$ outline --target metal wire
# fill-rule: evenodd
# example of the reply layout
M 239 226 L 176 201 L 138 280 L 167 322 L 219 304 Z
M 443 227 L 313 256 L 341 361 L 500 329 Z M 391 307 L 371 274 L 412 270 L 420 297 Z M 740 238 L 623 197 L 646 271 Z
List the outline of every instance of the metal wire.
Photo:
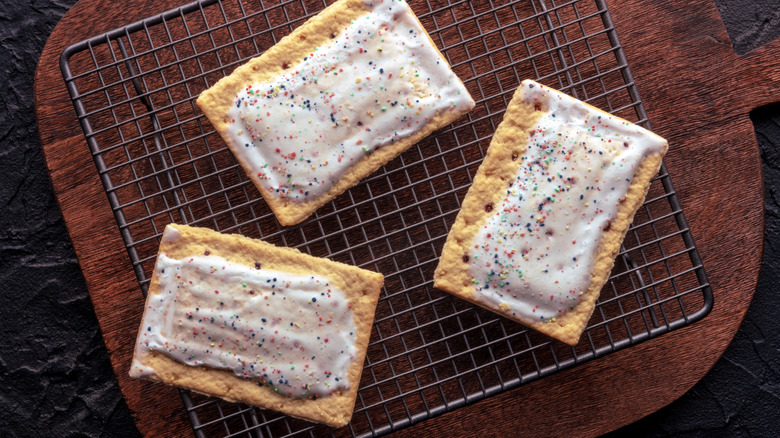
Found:
M 259 54 L 327 5 L 323 0 L 285 0 L 281 1 L 205 0 L 177 8 L 67 47 L 60 60 L 63 75 L 142 290 L 146 291 L 164 225 L 175 222 L 239 233 L 384 273 L 385 278 L 352 423 L 336 431 L 278 414 L 181 391 L 186 412 L 197 436 L 382 435 L 698 321 L 712 309 L 713 295 L 665 166 L 653 181 L 647 199 L 628 232 L 611 277 L 579 345 L 570 347 L 432 288 L 432 275 L 446 236 L 509 99 L 522 78 L 534 78 L 614 114 L 649 127 L 646 114 L 604 0 L 542 0 L 508 1 L 413 0 L 409 3 L 478 104 L 468 116 L 430 136 L 321 209 L 308 222 L 283 229 L 217 134 L 193 103 L 197 95 L 245 61 Z

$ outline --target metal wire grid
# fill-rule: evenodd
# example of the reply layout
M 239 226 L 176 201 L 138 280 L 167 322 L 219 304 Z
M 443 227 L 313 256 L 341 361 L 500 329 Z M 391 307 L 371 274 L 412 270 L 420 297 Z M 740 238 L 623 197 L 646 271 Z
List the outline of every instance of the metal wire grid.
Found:
M 423 420 L 692 323 L 708 314 L 714 299 L 665 166 L 653 181 L 647 198 L 628 233 L 614 270 L 580 344 L 569 347 L 432 288 L 431 279 L 443 242 L 512 93 L 523 78 L 533 78 L 619 116 L 650 127 L 604 0 L 463 1 L 459 0 L 410 1 L 411 6 L 478 104 L 468 116 L 427 138 L 318 211 L 311 219 L 297 226 L 282 228 L 217 134 L 193 104 L 197 95 L 243 62 L 265 50 L 326 5 L 324 0 L 208 0 L 192 3 L 71 46 L 61 55 L 62 72 L 142 289 L 146 291 L 163 227 L 172 221 L 238 233 L 381 272 L 386 276 L 351 425 L 335 430 L 238 404 L 233 404 L 181 391 L 185 406 L 197 436 L 379 435 Z

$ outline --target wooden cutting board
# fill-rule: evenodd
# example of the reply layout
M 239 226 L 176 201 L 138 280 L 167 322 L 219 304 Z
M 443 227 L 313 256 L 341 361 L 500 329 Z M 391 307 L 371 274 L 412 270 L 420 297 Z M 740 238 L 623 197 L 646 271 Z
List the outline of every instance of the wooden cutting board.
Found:
M 667 164 L 717 298 L 715 308 L 703 321 L 678 331 L 419 424 L 397 434 L 475 435 L 487 433 L 491 435 L 597 435 L 628 424 L 672 402 L 700 380 L 720 357 L 740 325 L 756 288 L 763 243 L 763 191 L 759 153 L 748 113 L 755 108 L 778 100 L 780 93 L 780 41 L 775 41 L 744 57 L 733 55 L 725 28 L 713 3 L 707 0 L 687 1 L 626 0 L 610 2 L 610 11 L 655 131 L 670 141 Z M 128 378 L 127 373 L 144 301 L 87 145 L 80 128 L 59 69 L 59 56 L 69 44 L 179 5 L 178 1 L 134 1 L 81 0 L 61 19 L 42 52 L 35 78 L 36 111 L 42 145 L 53 185 L 84 275 L 119 384 L 141 432 L 150 436 L 192 434 L 177 390 Z

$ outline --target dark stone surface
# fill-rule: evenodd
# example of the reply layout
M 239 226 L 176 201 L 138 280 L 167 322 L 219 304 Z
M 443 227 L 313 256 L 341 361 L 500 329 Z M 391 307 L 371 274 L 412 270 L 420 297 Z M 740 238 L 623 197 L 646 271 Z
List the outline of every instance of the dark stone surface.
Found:
M 0 431 L 2 436 L 129 436 L 138 435 L 114 377 L 85 285 L 47 174 L 37 132 L 32 98 L 34 73 L 42 48 L 55 25 L 75 0 L 19 2 L 0 1 L 0 98 L 0 108 L 0 284 L 3 304 L 0 308 L 0 389 Z
M 780 36 L 780 2 L 776 0 L 715 0 L 716 4 L 729 34 L 735 53 L 739 55 L 743 55 Z
M 33 108 L 33 77 L 38 57 L 51 30 L 75 0 L 15 2 L 0 1 L 0 84 L 5 85 L 0 95 L 0 279 L 3 301 L 0 311 L 2 347 L 0 351 L 0 430 L 3 436 L 133 436 L 138 435 L 112 373 L 88 294 L 48 179 L 37 134 Z M 764 262 L 754 301 L 734 341 L 712 371 L 682 398 L 654 414 L 611 435 L 616 436 L 776 436 L 780 406 L 780 325 L 777 321 L 780 305 L 774 294 L 780 284 L 780 105 L 754 113 L 765 173 L 767 230 Z M 776 0 L 720 1 L 719 5 L 738 53 L 743 53 L 780 34 L 780 11 Z

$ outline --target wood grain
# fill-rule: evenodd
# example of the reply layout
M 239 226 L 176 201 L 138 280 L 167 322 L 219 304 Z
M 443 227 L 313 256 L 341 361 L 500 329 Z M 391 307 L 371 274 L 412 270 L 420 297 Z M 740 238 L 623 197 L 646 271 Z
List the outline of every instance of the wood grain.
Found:
M 759 155 L 748 112 L 777 98 L 780 81 L 780 40 L 740 58 L 733 54 L 717 10 L 710 1 L 677 2 L 673 1 L 627 0 L 608 4 L 654 129 L 671 141 L 667 164 L 716 295 L 715 309 L 705 320 L 668 335 L 402 430 L 398 435 L 485 435 L 485 425 L 492 426 L 488 435 L 545 434 L 588 436 L 604 433 L 634 421 L 670 403 L 684 393 L 712 367 L 732 339 L 748 307 L 756 285 L 763 243 L 763 195 Z M 81 0 L 67 13 L 51 35 L 40 58 L 35 80 L 36 106 L 40 136 L 52 182 L 86 280 L 117 378 L 140 431 L 148 436 L 188 435 L 192 432 L 176 390 L 127 377 L 127 373 L 143 301 L 130 262 L 59 71 L 59 55 L 71 43 L 178 5 L 174 2 Z

